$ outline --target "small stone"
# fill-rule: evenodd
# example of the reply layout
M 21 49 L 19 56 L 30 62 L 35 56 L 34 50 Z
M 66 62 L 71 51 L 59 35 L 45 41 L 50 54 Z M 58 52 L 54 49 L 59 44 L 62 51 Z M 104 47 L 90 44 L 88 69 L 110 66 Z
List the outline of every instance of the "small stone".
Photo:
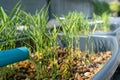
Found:
M 93 68 L 90 68 L 90 71 L 93 71 Z
M 86 72 L 86 69 L 84 68 L 83 67 L 82 72 Z
M 24 79 L 27 80 L 31 80 L 28 78 Z
M 95 60 L 93 61 L 96 62 L 101 62 L 102 61 L 102 57 L 100 57 Z
M 85 75 L 81 73 L 80 76 L 83 77 Z
M 91 72 L 87 72 L 83 74 L 85 75 L 84 76 L 88 77 L 90 73 Z
M 75 75 L 75 79 L 78 80 L 83 80 L 79 73 L 76 73 Z
M 107 55 L 111 55 L 111 51 L 107 51 L 106 53 Z
M 77 65 L 76 63 L 77 66 L 81 66 L 81 65 L 80 61 Z

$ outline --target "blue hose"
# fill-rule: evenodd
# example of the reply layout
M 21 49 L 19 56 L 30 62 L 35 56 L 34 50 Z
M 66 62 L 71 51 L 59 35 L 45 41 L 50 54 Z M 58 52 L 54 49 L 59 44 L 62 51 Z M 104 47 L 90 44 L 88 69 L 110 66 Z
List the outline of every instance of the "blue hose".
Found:
M 13 63 L 25 60 L 29 57 L 29 52 L 27 48 L 25 47 L 21 47 L 19 48 L 15 48 L 13 49 L 0 51 L 0 67 L 1 67 L 5 66 L 9 64 L 13 64 Z

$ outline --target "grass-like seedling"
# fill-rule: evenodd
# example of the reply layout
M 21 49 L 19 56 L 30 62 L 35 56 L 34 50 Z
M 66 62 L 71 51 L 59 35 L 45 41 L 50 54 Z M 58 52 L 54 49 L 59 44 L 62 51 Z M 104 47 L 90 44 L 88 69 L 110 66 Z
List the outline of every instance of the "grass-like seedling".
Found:
M 110 14 L 104 13 L 101 17 L 102 22 L 103 20 L 103 31 L 105 32 L 110 31 L 109 23 L 108 23 L 110 15 Z
M 94 18 L 90 21 L 94 22 L 94 27 L 92 31 L 93 32 L 99 31 L 104 32 L 109 32 L 110 30 L 109 19 L 111 15 L 112 14 L 107 14 L 106 12 L 104 13 L 100 16 L 94 14 Z M 98 22 L 97 23 L 97 21 L 98 21 Z
M 6 14 L 3 8 L 1 6 L 0 9 L 0 27 L 1 25 L 0 30 L 0 36 L 1 42 L 5 42 L 5 46 L 1 45 L 1 49 L 5 49 L 14 48 L 15 46 L 15 41 L 14 43 L 13 39 L 16 39 L 14 38 L 18 36 L 16 30 L 16 26 L 19 25 L 19 19 L 20 11 L 20 7 L 19 6 L 20 2 L 18 2 L 14 7 L 9 14 Z
M 16 30 L 16 26 L 19 25 L 19 20 L 20 16 L 19 18 L 20 14 L 20 5 L 19 7 L 20 2 L 18 2 L 10 12 L 11 13 L 7 14 L 6 13 L 2 7 L 0 7 L 0 50 L 4 50 L 8 49 L 15 48 L 15 39 L 17 39 L 17 35 L 18 37 Z M 8 71 L 10 70 L 14 71 L 12 70 L 14 70 L 13 67 L 9 67 L 11 68 L 9 70 L 5 67 L 4 66 L 5 70 L 6 71 L 0 70 L 4 72 L 0 72 L 3 73 L 2 78 L 6 80 L 6 76 Z
M 46 11 L 43 9 L 41 9 L 38 13 L 37 11 L 35 15 L 33 15 L 29 14 L 23 11 L 23 15 L 25 15 L 24 19 L 23 23 L 24 22 L 26 26 L 31 26 L 31 31 L 29 27 L 28 29 L 28 34 L 27 34 L 32 40 L 35 44 L 35 47 L 33 48 L 38 59 L 37 58 L 37 62 L 36 60 L 32 60 L 32 57 L 31 59 L 32 63 L 33 61 L 36 68 L 37 74 L 37 79 L 39 79 L 37 80 L 42 79 L 47 76 L 48 72 L 47 66 L 48 67 L 49 65 L 48 64 L 49 62 L 52 67 L 54 63 L 55 65 L 54 61 L 55 63 L 55 54 L 57 45 L 56 40 L 57 37 L 56 26 L 51 34 L 48 29 L 47 31 L 46 28 L 46 27 L 48 19 L 48 13 L 47 9 Z M 51 70 L 53 71 L 52 75 L 56 73 L 54 73 L 55 69 L 55 68 Z M 49 75 L 51 75 L 50 73 Z
M 69 12 L 67 16 L 63 16 L 64 18 L 64 20 L 62 20 L 57 17 L 56 17 L 62 27 L 64 33 L 67 34 L 67 33 L 76 35 L 77 34 L 87 34 L 87 33 L 89 29 L 88 20 L 87 22 L 88 18 L 87 20 L 82 13 L 74 12 L 70 12 L 70 14 Z
M 64 18 L 64 20 L 59 19 L 59 17 L 56 17 L 56 18 L 59 22 L 62 28 L 61 34 L 62 32 L 65 36 L 65 40 L 68 48 L 70 48 L 72 46 L 73 49 L 73 45 L 74 41 L 77 42 L 76 45 L 78 43 L 79 44 L 79 38 L 74 37 L 74 36 L 79 35 L 84 35 L 88 34 L 88 33 L 90 29 L 88 28 L 90 28 L 88 24 L 88 19 L 84 18 L 84 15 L 82 13 L 74 12 L 70 12 L 67 16 L 63 16 Z M 71 42 L 70 40 L 71 37 Z M 79 47 L 79 45 L 77 46 Z

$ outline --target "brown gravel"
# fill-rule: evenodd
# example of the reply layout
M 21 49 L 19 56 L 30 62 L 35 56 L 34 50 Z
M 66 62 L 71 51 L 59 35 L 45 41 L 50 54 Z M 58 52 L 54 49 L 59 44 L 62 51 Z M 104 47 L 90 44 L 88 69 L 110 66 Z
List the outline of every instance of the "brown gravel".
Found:
M 59 48 L 61 47 L 57 48 L 56 53 L 54 53 L 55 57 L 56 58 L 52 61 L 47 57 L 46 59 L 46 56 L 40 55 L 38 56 L 40 57 L 38 61 L 38 59 L 38 57 L 34 54 L 31 55 L 32 62 L 29 60 L 23 61 L 13 65 L 15 70 L 13 74 L 13 72 L 9 72 L 7 75 L 7 80 L 36 80 L 37 77 L 36 68 L 38 62 L 41 64 L 42 64 L 42 71 L 40 71 L 45 73 L 41 79 L 47 78 L 48 79 L 52 78 L 53 76 L 53 72 L 55 71 L 59 73 L 55 78 L 55 79 L 59 80 L 63 79 L 76 80 L 90 80 L 94 74 L 96 74 L 103 66 L 109 59 L 111 57 L 111 53 L 110 51 L 104 52 L 92 53 L 86 52 L 82 52 L 78 50 L 72 49 L 67 50 L 64 48 Z M 57 64 L 57 69 L 56 67 Z M 49 56 L 48 54 L 47 56 Z M 41 62 L 42 61 L 44 62 Z

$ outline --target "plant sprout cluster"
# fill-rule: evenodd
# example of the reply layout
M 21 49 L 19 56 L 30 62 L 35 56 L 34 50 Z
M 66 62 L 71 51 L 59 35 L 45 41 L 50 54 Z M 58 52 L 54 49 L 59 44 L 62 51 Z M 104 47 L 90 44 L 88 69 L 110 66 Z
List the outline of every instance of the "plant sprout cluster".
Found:
M 83 33 L 85 35 L 89 34 L 91 30 L 90 30 L 90 27 L 88 23 L 88 19 L 84 18 L 84 17 L 82 13 L 78 13 L 78 12 L 70 12 L 67 16 L 63 16 L 64 17 L 64 20 L 59 19 L 59 17 L 55 16 L 57 21 L 57 19 L 62 27 L 62 30 L 60 30 L 56 28 L 56 25 L 54 25 L 54 27 L 52 31 L 46 28 L 47 22 L 48 22 L 48 8 L 46 10 L 43 8 L 40 11 L 36 12 L 36 14 L 31 14 L 26 12 L 26 11 L 20 9 L 19 3 L 12 10 L 9 15 L 7 15 L 2 7 L 0 7 L 0 41 L 5 41 L 5 44 L 3 45 L 0 44 L 0 50 L 7 49 L 16 47 L 17 44 L 16 43 L 15 40 L 19 39 L 23 34 L 26 35 L 27 37 L 30 38 L 30 40 L 34 43 L 34 45 L 30 45 L 28 40 L 28 43 L 27 42 L 24 42 L 25 44 L 21 46 L 27 46 L 34 51 L 33 52 L 31 51 L 31 55 L 33 55 L 33 54 L 37 56 L 37 59 L 34 60 L 32 57 L 30 57 L 30 62 L 32 62 L 34 64 L 37 72 L 37 78 L 38 80 L 42 79 L 48 76 L 48 74 L 52 75 L 52 78 L 51 79 L 54 79 L 55 77 L 58 76 L 59 74 L 64 74 L 64 75 L 67 75 L 67 69 L 61 72 L 57 71 L 58 69 L 60 67 L 58 66 L 57 60 L 56 61 L 57 53 L 56 52 L 59 46 L 59 44 L 61 42 L 57 41 L 57 37 L 59 32 L 63 33 L 66 36 L 66 41 L 69 44 L 67 45 L 67 51 L 69 51 L 70 50 L 70 53 L 73 53 L 74 52 L 73 49 L 70 50 L 71 46 L 73 47 L 73 45 L 71 44 L 70 38 L 72 38 L 72 44 L 74 42 L 74 37 L 70 37 L 80 33 L 79 34 L 82 35 Z M 107 15 L 103 15 L 102 18 L 104 23 L 103 23 L 103 27 L 105 31 L 107 29 L 107 23 L 108 16 Z M 19 26 L 24 26 L 26 28 L 25 31 L 20 31 L 22 33 L 19 35 L 17 29 Z M 74 55 L 71 55 L 69 53 L 65 56 L 70 55 L 69 57 L 66 57 L 68 60 L 72 60 L 72 58 Z M 67 67 L 70 67 L 66 65 L 66 69 Z M 49 66 L 49 69 L 48 69 L 48 66 Z M 78 39 L 77 41 L 79 41 Z M 22 43 L 20 43 L 21 45 Z M 51 72 L 50 74 L 49 72 Z

